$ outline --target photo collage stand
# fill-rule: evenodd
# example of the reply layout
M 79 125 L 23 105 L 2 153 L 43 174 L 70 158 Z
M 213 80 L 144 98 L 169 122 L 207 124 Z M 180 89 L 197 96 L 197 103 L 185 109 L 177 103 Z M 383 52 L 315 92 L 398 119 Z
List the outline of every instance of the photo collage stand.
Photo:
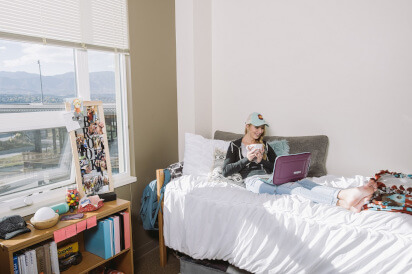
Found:
M 79 122 L 80 128 L 69 132 L 76 173 L 76 178 L 77 188 L 81 197 L 91 194 L 96 194 L 114 191 L 109 150 L 102 101 L 82 101 L 76 98 L 71 102 L 65 102 L 66 111 L 74 112 L 74 120 Z

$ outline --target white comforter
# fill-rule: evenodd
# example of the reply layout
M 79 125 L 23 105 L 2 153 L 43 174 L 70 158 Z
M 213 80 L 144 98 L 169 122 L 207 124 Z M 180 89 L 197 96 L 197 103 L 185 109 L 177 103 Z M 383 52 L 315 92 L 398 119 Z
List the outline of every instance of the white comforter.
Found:
M 166 245 L 171 248 L 187 254 L 196 259 L 224 259 L 237 267 L 256 273 L 412 273 L 412 216 L 406 214 L 370 211 L 355 213 L 333 206 L 315 204 L 301 197 L 289 195 L 254 194 L 241 187 L 223 182 L 211 182 L 205 177 L 182 176 L 168 184 L 165 194 L 164 207 L 164 237 Z M 352 178 L 338 178 L 331 175 L 319 178 L 313 178 L 315 182 L 343 188 L 361 185 L 366 178 L 359 176 Z

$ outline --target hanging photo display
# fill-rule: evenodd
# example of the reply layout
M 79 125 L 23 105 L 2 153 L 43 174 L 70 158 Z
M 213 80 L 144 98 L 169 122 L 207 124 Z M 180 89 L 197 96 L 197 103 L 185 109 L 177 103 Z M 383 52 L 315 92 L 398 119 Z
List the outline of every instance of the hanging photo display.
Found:
M 73 111 L 73 120 L 79 122 L 80 128 L 70 132 L 70 136 L 72 145 L 73 156 L 75 161 L 76 171 L 76 177 L 77 187 L 82 197 L 85 195 L 103 193 L 113 191 L 113 184 L 111 170 L 109 150 L 106 132 L 102 103 L 99 101 L 81 101 L 78 97 L 70 102 L 66 103 L 66 110 Z

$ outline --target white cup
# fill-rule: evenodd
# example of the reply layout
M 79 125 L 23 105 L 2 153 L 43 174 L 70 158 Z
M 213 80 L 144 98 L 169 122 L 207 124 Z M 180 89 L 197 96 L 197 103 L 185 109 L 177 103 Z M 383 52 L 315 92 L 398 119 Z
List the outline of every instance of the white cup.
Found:
M 263 144 L 251 144 L 247 146 L 248 150 L 252 151 L 255 150 L 262 150 L 263 148 Z

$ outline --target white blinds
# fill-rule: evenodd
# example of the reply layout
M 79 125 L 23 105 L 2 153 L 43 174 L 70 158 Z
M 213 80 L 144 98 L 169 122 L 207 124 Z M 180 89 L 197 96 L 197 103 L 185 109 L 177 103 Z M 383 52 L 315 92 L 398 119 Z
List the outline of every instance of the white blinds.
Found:
M 76 43 L 91 48 L 95 47 L 112 48 L 122 50 L 128 50 L 129 46 L 128 36 L 127 9 L 127 0 L 0 0 L 0 35 L 4 36 L 40 39 L 48 42 L 53 41 L 59 43 Z

